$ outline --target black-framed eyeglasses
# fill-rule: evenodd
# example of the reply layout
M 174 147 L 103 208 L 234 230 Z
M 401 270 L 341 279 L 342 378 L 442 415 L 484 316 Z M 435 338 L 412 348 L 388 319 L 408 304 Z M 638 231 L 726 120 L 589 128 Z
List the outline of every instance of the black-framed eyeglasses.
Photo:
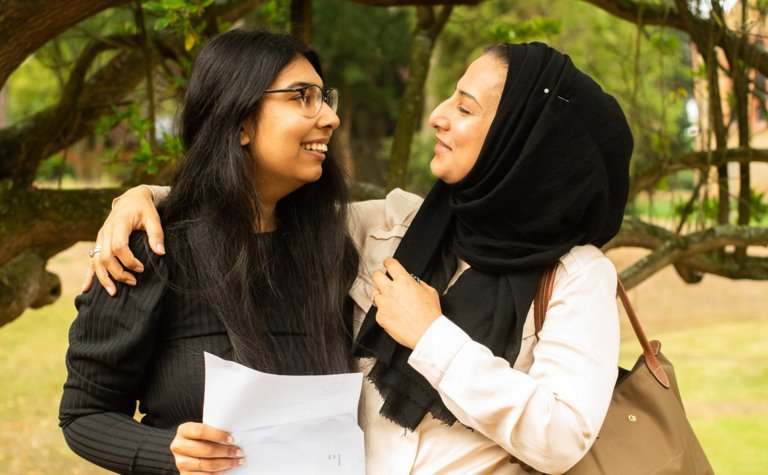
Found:
M 301 94 L 300 100 L 303 114 L 309 118 L 313 118 L 320 112 L 323 102 L 327 103 L 332 110 L 336 112 L 338 105 L 339 91 L 335 88 L 329 88 L 325 90 L 321 89 L 318 85 L 308 85 L 290 88 L 274 89 L 265 90 L 264 93 L 297 92 Z

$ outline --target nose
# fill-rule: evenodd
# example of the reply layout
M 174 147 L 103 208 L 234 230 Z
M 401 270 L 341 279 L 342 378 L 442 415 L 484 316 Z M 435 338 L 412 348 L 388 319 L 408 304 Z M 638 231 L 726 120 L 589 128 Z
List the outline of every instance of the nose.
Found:
M 329 127 L 334 131 L 340 124 L 340 119 L 336 113 L 331 108 L 327 103 L 323 102 L 321 109 L 318 115 L 318 127 L 323 128 Z
M 434 108 L 429 117 L 429 123 L 432 128 L 441 129 L 448 129 L 449 123 L 446 115 L 444 112 L 448 102 L 449 102 L 450 98 L 444 101 Z

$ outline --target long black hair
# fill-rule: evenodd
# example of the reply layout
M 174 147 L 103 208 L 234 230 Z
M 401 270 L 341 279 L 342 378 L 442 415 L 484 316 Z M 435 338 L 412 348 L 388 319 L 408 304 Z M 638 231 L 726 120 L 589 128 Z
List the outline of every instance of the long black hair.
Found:
M 278 202 L 275 211 L 278 228 L 274 233 L 257 233 L 260 221 L 259 192 L 254 180 L 254 160 L 249 146 L 240 146 L 240 135 L 245 123 L 258 125 L 261 95 L 289 63 L 300 57 L 306 58 L 322 78 L 319 56 L 306 45 L 287 35 L 234 29 L 211 40 L 198 54 L 187 88 L 179 125 L 186 156 L 173 179 L 173 187 L 162 212 L 168 235 L 168 254 L 185 288 L 201 298 L 222 321 L 232 343 L 234 360 L 264 371 L 312 374 L 329 374 L 350 371 L 354 365 L 350 354 L 351 310 L 347 294 L 357 270 L 358 255 L 347 232 L 348 190 L 344 175 L 329 145 L 320 180 L 304 185 Z M 301 325 L 302 352 L 280 346 L 269 319 L 290 317 Z

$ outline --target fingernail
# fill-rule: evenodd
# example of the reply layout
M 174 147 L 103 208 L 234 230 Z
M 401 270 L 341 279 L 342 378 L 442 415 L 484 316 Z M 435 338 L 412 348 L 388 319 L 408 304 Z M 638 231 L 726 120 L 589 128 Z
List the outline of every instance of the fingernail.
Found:
M 84 293 L 86 289 L 86 285 L 84 283 L 83 286 L 81 288 L 81 293 Z
M 116 292 L 115 288 L 110 286 L 110 287 L 107 288 L 107 290 L 110 295 L 110 296 L 114 296 Z
M 136 267 L 136 271 L 139 272 L 143 272 L 144 270 L 144 269 L 143 265 L 139 265 Z
M 230 435 L 228 436 L 227 436 L 226 440 L 228 444 L 233 444 L 234 442 L 234 438 Z
M 239 459 L 238 460 L 238 465 L 242 465 L 245 464 L 246 460 L 245 458 L 241 458 Z
M 164 243 L 159 243 L 157 244 L 156 245 L 156 250 L 161 253 L 165 253 Z
M 239 448 L 236 452 L 236 457 L 238 457 L 240 458 L 244 457 L 244 452 L 241 450 Z

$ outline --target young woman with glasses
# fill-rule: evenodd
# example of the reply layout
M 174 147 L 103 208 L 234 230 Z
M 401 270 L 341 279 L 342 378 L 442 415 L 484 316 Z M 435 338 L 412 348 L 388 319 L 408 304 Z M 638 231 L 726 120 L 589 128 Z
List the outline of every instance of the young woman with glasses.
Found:
M 566 472 L 584 456 L 598 435 L 616 382 L 619 339 L 615 268 L 599 248 L 619 232 L 628 193 L 632 135 L 618 102 L 578 69 L 568 57 L 542 43 L 493 45 L 469 66 L 452 96 L 436 107 L 428 121 L 436 131 L 431 170 L 438 180 L 424 200 L 396 189 L 385 200 L 357 203 L 351 208 L 350 232 L 361 253 L 360 271 L 349 293 L 355 301 L 355 353 L 366 376 L 359 419 L 366 435 L 366 467 L 369 474 L 509 474 Z M 108 252 L 94 263 L 100 277 L 113 256 L 136 270 L 135 258 L 120 248 L 131 222 L 143 222 L 158 243 L 160 229 L 147 188 L 130 190 L 121 200 L 98 236 Z M 541 275 L 556 265 L 552 294 L 541 331 L 536 333 L 532 303 Z M 213 445 L 215 453 L 226 454 L 227 445 Z
M 351 313 L 347 292 L 357 272 L 358 256 L 347 231 L 347 189 L 344 175 L 331 151 L 331 136 L 340 123 L 335 111 L 339 92 L 325 87 L 318 58 L 310 48 L 289 36 L 235 29 L 210 41 L 198 54 L 186 91 L 179 125 L 186 156 L 173 180 L 174 186 L 160 212 L 167 229 L 166 256 L 154 255 L 144 233 L 131 235 L 129 249 L 146 265 L 133 286 L 106 289 L 96 286 L 77 298 L 78 315 L 72 326 L 67 361 L 68 374 L 60 409 L 60 422 L 69 446 L 87 460 L 118 473 L 160 473 L 218 471 L 243 463 L 242 454 L 227 435 L 199 423 L 202 418 L 205 351 L 265 371 L 283 374 L 329 374 L 353 371 Z M 201 460 L 185 454 L 205 443 L 198 439 L 213 439 L 225 445 L 225 456 Z M 134 420 L 137 405 L 144 419 Z

